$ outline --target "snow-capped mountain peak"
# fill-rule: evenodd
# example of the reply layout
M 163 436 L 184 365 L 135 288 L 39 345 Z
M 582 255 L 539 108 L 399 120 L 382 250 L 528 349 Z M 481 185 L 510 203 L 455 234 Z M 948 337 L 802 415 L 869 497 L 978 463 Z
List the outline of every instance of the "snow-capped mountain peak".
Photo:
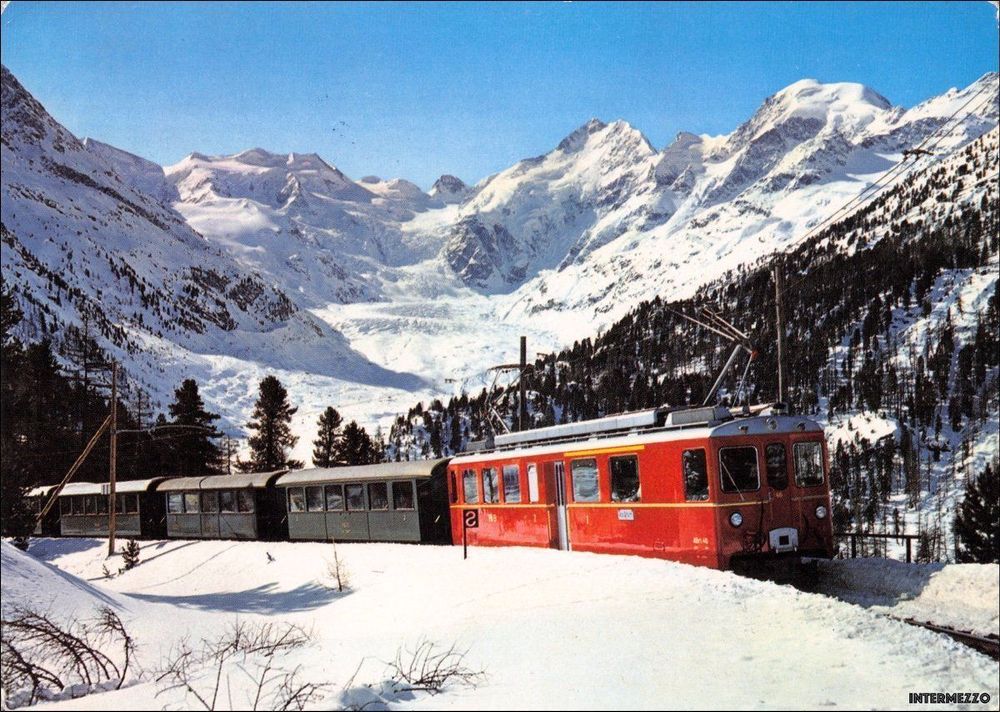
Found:
M 437 179 L 429 192 L 430 195 L 446 204 L 462 203 L 471 193 L 470 187 L 460 179 L 455 176 L 448 174 L 444 174 Z

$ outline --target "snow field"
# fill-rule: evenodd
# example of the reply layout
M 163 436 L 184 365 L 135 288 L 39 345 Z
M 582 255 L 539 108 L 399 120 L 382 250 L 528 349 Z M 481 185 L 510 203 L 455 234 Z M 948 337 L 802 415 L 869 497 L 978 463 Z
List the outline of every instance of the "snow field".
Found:
M 143 542 L 140 566 L 110 580 L 101 580 L 105 544 L 100 540 L 38 540 L 30 552 L 118 598 L 148 668 L 183 634 L 210 637 L 235 619 L 285 621 L 313 630 L 315 645 L 288 662 L 302 664 L 304 679 L 332 684 L 334 690 L 320 707 L 335 707 L 358 697 L 341 697 L 340 689 L 357 672 L 354 686 L 384 681 L 387 661 L 422 640 L 468 649 L 467 664 L 488 674 L 478 688 L 452 687 L 440 695 L 395 700 L 393 708 L 436 709 L 761 708 L 897 708 L 905 706 L 910 691 L 989 691 L 997 709 L 997 663 L 949 639 L 832 598 L 715 571 L 649 559 L 514 548 L 473 548 L 463 563 L 459 547 L 368 544 L 337 545 L 351 579 L 350 593 L 331 591 L 326 562 L 332 558 L 332 544 L 211 541 Z M 155 686 L 147 682 L 121 691 L 50 705 L 54 708 L 116 709 L 173 706 L 181 700 L 156 696 Z M 10 567 L 5 545 L 3 588 L 5 602 L 39 588 L 16 584 L 26 563 Z M 930 596 L 945 606 L 947 595 Z

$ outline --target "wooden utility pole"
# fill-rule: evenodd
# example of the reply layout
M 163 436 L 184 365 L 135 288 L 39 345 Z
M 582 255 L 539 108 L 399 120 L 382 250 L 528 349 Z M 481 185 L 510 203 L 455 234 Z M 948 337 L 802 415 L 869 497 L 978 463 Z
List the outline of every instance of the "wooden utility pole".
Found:
M 226 434 L 226 465 L 227 475 L 232 475 L 232 457 L 233 453 L 232 448 L 232 440 L 230 436 Z
M 526 336 L 520 336 L 520 360 L 519 383 L 519 406 L 518 431 L 524 431 L 526 427 L 527 415 L 526 392 L 525 376 L 527 367 L 526 358 L 527 351 L 526 342 Z
M 777 375 L 778 381 L 777 400 L 781 403 L 785 403 L 785 394 L 783 374 L 783 341 L 784 337 L 783 318 L 783 279 L 781 259 L 779 256 L 775 261 L 773 267 L 775 290 L 776 312 L 777 350 Z
M 111 404 L 110 427 L 109 498 L 108 510 L 109 514 L 109 530 L 108 557 L 112 556 L 115 551 L 116 517 L 116 470 L 117 448 L 117 386 L 118 364 L 113 362 L 112 371 Z
M 59 495 L 63 488 L 70 480 L 85 460 L 99 439 L 109 427 L 111 422 L 111 415 L 109 415 L 90 439 L 82 452 L 78 457 L 60 483 L 50 495 L 47 503 L 39 514 L 36 521 L 36 525 L 42 521 L 54 505 Z

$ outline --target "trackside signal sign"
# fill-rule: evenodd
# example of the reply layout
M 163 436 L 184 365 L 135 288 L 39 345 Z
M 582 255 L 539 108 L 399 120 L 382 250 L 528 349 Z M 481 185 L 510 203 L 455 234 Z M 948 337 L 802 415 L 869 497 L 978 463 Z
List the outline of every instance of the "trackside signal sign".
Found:
M 477 529 L 479 525 L 479 512 L 475 509 L 463 510 L 463 526 L 462 530 L 463 536 L 463 559 L 467 559 L 468 546 L 467 539 L 467 533 L 468 529 Z

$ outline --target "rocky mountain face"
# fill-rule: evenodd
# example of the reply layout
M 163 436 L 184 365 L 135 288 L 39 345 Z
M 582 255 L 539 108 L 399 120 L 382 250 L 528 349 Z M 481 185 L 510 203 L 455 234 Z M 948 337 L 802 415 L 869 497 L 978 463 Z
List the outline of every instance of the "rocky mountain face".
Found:
M 434 184 L 428 194 L 446 204 L 451 204 L 460 203 L 466 200 L 472 192 L 470 188 L 460 179 L 452 175 L 444 174 Z

